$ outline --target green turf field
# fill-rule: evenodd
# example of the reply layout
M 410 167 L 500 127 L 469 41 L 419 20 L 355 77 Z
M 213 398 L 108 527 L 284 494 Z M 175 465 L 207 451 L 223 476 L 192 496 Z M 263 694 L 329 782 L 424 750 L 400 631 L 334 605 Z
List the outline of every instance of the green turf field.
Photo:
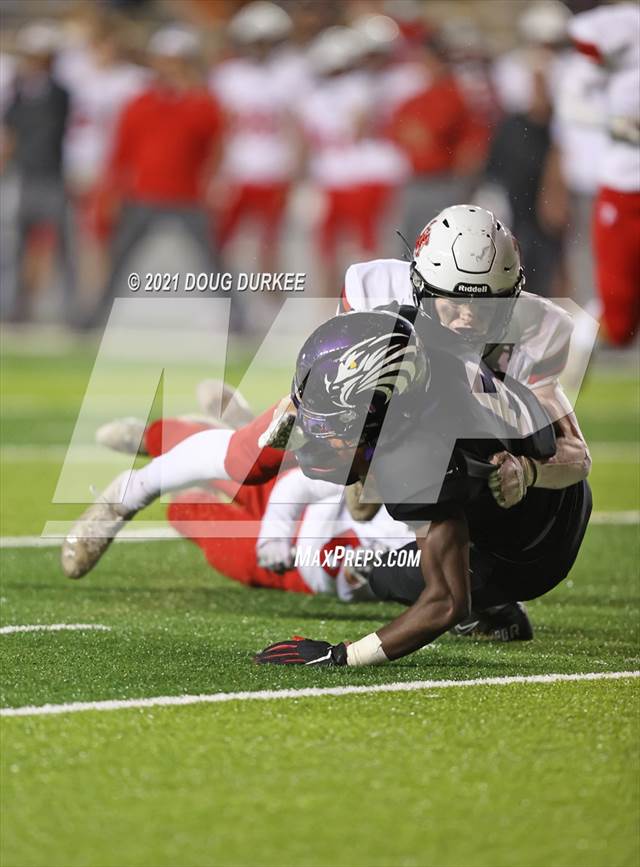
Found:
M 2 722 L 2 867 L 86 865 L 243 865 L 363 865 L 422 867 L 489 865 L 635 867 L 638 863 L 638 682 L 632 679 L 496 684 L 390 692 L 229 702 L 5 718 Z M 631 371 L 596 365 L 577 404 L 580 420 L 593 449 L 594 521 L 569 581 L 530 607 L 537 638 L 530 644 L 514 646 L 447 637 L 412 657 L 381 669 L 311 671 L 253 667 L 250 654 L 271 641 L 297 632 L 336 641 L 369 633 L 398 609 L 389 605 L 344 606 L 332 599 L 301 597 L 244 588 L 212 573 L 193 546 L 179 540 L 115 545 L 91 576 L 73 583 L 60 576 L 56 548 L 9 547 L 2 550 L 2 625 L 82 623 L 109 626 L 109 631 L 2 634 L 2 706 L 11 708 L 120 699 L 390 683 L 638 670 L 638 536 L 637 517 L 639 484 L 637 388 Z M 46 521 L 74 518 L 77 506 L 50 503 L 96 350 L 80 346 L 43 354 L 14 346 L 3 358 L 2 537 L 39 535 Z M 282 371 L 266 371 L 247 391 L 256 409 L 268 405 L 281 389 Z M 243 366 L 233 364 L 229 379 L 240 381 Z

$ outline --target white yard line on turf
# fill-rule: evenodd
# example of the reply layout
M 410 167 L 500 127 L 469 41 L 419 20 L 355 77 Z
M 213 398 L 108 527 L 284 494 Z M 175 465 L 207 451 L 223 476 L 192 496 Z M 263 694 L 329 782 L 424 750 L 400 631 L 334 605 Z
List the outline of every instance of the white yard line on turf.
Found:
M 83 631 L 87 630 L 110 631 L 111 627 L 100 624 L 34 624 L 32 625 L 15 625 L 5 626 L 0 628 L 0 634 L 8 634 L 32 632 L 49 631 L 53 632 L 58 631 Z
M 52 715 L 90 711 L 105 711 L 166 706 L 179 706 L 236 701 L 292 699 L 327 696 L 339 696 L 355 694 L 403 692 L 461 687 L 490 686 L 502 686 L 514 684 L 550 684 L 560 682 L 611 680 L 639 678 L 640 671 L 606 672 L 497 677 L 462 680 L 441 680 L 402 682 L 362 686 L 314 687 L 295 689 L 269 690 L 191 695 L 167 696 L 134 699 L 85 702 L 74 702 L 66 704 L 0 708 L 0 716 L 25 716 Z
M 31 548 L 41 548 L 58 547 L 65 535 L 69 531 L 72 522 L 49 522 L 47 526 L 52 534 L 45 536 L 10 536 L 0 537 L 0 549 Z M 116 537 L 115 542 L 171 541 L 183 538 L 173 527 L 161 526 L 155 527 L 149 527 L 142 529 L 130 528 L 123 531 Z M 623 526 L 640 524 L 640 510 L 629 510 L 627 511 L 597 511 L 591 514 L 590 524 L 598 525 L 618 525 Z M 59 523 L 60 529 L 55 533 L 52 528 Z
M 593 512 L 590 518 L 590 523 L 598 525 L 635 525 L 640 524 L 640 511 L 636 510 L 630 510 L 626 511 L 599 511 Z
M 116 537 L 115 542 L 168 541 L 185 538 L 171 527 L 159 526 L 155 528 L 139 529 L 131 528 L 124 530 Z M 65 534 L 64 529 L 59 535 L 51 536 L 12 536 L 0 537 L 0 548 L 36 548 L 59 547 Z
M 71 459 L 85 463 L 97 464 L 108 463 L 123 463 L 123 454 L 96 445 L 76 446 L 70 451 L 68 445 L 44 445 L 40 446 L 25 444 L 5 444 L 0 449 L 0 457 L 5 461 L 15 463 L 48 462 L 62 462 L 69 453 Z

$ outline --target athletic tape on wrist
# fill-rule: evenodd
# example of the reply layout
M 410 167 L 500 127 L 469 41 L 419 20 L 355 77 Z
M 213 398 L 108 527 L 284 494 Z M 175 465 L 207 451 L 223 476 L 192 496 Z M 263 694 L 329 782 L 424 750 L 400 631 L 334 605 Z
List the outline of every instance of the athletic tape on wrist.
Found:
M 381 641 L 377 633 L 371 633 L 363 638 L 347 646 L 347 665 L 355 667 L 370 665 L 378 665 L 389 661 L 381 645 Z

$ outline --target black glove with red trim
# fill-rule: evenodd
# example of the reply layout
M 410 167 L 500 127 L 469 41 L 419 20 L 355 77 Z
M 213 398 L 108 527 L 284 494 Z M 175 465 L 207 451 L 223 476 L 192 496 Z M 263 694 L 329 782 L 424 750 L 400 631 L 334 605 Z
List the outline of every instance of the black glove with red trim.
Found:
M 277 642 L 269 646 L 254 656 L 254 662 L 260 664 L 286 664 L 332 666 L 347 665 L 347 649 L 344 643 L 333 645 L 325 641 L 318 641 L 294 635 L 290 640 Z

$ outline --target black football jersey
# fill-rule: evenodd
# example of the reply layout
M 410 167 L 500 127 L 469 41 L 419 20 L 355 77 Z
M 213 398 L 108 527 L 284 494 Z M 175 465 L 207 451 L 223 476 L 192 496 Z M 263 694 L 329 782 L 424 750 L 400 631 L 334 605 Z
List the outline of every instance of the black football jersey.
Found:
M 487 480 L 493 469 L 490 459 L 494 453 L 505 450 L 515 455 L 541 459 L 551 457 L 555 452 L 555 437 L 550 420 L 531 391 L 508 377 L 500 378 L 480 360 L 467 354 L 459 336 L 431 322 L 425 314 L 417 314 L 414 324 L 424 344 L 430 363 L 430 381 L 426 392 L 417 398 L 411 409 L 411 423 L 408 427 L 393 417 L 393 401 L 371 462 L 371 470 L 380 495 L 393 518 L 411 523 L 445 519 L 462 510 L 468 519 L 472 543 L 512 560 L 526 561 L 546 535 L 562 502 L 564 492 L 531 488 L 521 503 L 509 510 L 499 508 L 488 489 Z M 402 429 L 402 434 L 395 438 L 393 431 Z

